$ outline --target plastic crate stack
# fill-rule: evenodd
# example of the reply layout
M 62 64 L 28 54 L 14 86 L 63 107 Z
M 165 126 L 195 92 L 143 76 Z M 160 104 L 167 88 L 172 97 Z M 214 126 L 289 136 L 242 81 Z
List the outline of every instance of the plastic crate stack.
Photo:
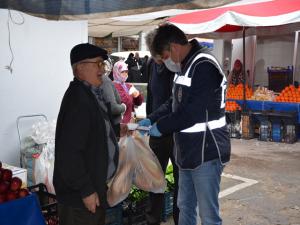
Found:
M 28 187 L 28 190 L 33 193 L 35 193 L 38 197 L 42 212 L 43 215 L 45 219 L 47 225 L 57 225 L 59 224 L 58 217 L 58 213 L 56 196 L 55 195 L 48 192 L 47 187 L 43 184 L 42 183 Z
M 298 134 L 299 130 L 297 112 L 260 111 L 248 111 L 247 113 L 243 113 L 241 117 L 242 125 L 242 139 L 249 139 L 257 137 L 261 141 L 267 141 L 289 143 L 293 143 L 297 142 L 298 138 Z
M 229 133 L 230 137 L 233 138 L 241 138 L 241 125 L 240 127 L 241 119 L 241 111 L 239 110 L 235 110 L 237 111 L 227 112 L 226 113 L 226 120 Z

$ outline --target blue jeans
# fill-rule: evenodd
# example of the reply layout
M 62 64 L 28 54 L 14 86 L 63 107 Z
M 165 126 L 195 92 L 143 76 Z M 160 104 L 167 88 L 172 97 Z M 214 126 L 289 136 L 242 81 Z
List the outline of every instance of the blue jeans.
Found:
M 197 217 L 196 208 L 198 202 L 199 214 L 201 219 L 202 225 L 222 225 L 222 220 L 219 214 L 219 207 L 218 196 L 220 189 L 221 174 L 223 170 L 224 166 L 220 163 L 219 158 L 215 160 L 209 161 L 204 163 L 200 166 L 193 170 L 185 170 L 179 169 L 179 187 L 178 198 L 177 203 L 180 211 L 179 218 L 179 225 L 196 225 L 197 221 Z

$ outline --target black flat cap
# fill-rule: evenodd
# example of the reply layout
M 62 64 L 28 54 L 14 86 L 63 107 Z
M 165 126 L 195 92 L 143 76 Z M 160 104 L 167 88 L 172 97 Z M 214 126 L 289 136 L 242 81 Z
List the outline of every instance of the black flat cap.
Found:
M 104 60 L 108 59 L 107 51 L 101 48 L 91 44 L 87 43 L 82 43 L 84 44 L 79 44 L 73 47 L 70 53 L 70 57 L 71 65 L 75 64 L 76 63 L 85 59 L 93 58 L 101 56 Z

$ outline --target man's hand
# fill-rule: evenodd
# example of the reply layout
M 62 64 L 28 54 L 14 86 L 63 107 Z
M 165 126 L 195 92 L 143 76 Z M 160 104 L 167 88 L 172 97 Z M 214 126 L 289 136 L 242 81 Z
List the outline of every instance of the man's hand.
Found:
M 95 213 L 96 211 L 96 207 L 101 205 L 100 204 L 100 203 L 98 195 L 95 191 L 94 193 L 84 198 L 83 197 L 83 202 L 85 206 L 90 212 Z

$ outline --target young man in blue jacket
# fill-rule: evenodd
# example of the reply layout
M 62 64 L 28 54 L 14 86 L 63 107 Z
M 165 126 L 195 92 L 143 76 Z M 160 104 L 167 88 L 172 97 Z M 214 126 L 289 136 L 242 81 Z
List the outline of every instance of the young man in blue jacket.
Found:
M 147 41 L 150 52 L 153 57 L 164 62 L 165 66 L 170 70 L 176 73 L 173 83 L 173 87 L 172 98 L 154 112 L 149 115 L 147 119 L 140 121 L 140 125 L 148 126 L 152 125 L 149 134 L 156 137 L 167 134 L 174 133 L 175 157 L 176 162 L 179 168 L 179 190 L 177 203 L 180 211 L 179 216 L 179 225 L 196 225 L 197 217 L 196 208 L 198 204 L 202 225 L 218 225 L 222 224 L 222 220 L 219 214 L 219 205 L 218 196 L 220 189 L 221 174 L 225 163 L 229 162 L 231 149 L 229 136 L 226 125 L 225 116 L 225 106 L 226 80 L 221 68 L 216 59 L 211 55 L 203 52 L 201 47 L 196 40 L 188 41 L 185 34 L 180 29 L 173 25 L 169 24 L 165 24 L 154 30 L 152 34 L 151 41 Z

